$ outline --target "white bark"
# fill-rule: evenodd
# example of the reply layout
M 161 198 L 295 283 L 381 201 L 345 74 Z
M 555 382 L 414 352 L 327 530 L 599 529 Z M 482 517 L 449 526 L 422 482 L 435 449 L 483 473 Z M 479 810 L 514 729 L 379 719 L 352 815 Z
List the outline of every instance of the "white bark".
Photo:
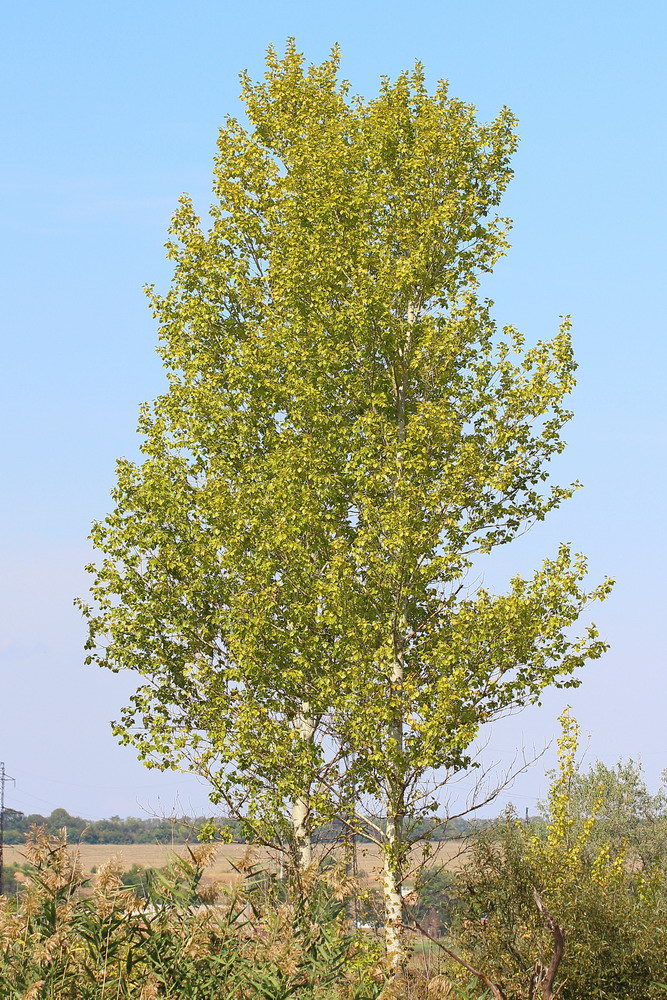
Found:
M 387 785 L 387 805 L 383 887 L 385 918 L 384 928 L 387 957 L 391 970 L 400 971 L 405 958 L 402 927 L 404 916 L 402 890 L 404 857 L 403 828 L 405 809 L 405 780 L 401 762 L 404 746 L 404 725 L 401 695 L 405 671 L 405 637 L 407 629 L 406 610 L 407 603 L 404 582 L 398 574 L 398 597 L 399 605 L 393 639 L 394 655 L 391 674 L 392 696 L 399 699 L 396 714 L 390 725 L 390 736 L 396 763 Z M 406 438 L 406 356 L 411 346 L 412 326 L 416 318 L 414 307 L 410 302 L 407 309 L 408 334 L 404 350 L 400 358 L 401 370 L 396 379 L 396 410 L 398 446 L 397 457 L 397 481 L 402 477 L 403 449 Z
M 400 970 L 405 957 L 402 926 L 404 918 L 402 891 L 404 851 L 403 828 L 405 809 L 403 775 L 400 763 L 403 750 L 403 719 L 401 710 L 391 725 L 392 751 L 396 759 L 396 767 L 388 782 L 383 883 L 385 947 L 390 968 L 395 971 Z M 395 655 L 391 677 L 393 693 L 400 690 L 404 676 L 404 658 L 403 641 L 405 622 L 403 617 L 399 623 L 400 628 L 395 638 Z
M 303 794 L 295 798 L 292 807 L 292 817 L 293 831 L 297 852 L 299 865 L 302 870 L 308 867 L 312 862 L 312 843 L 310 827 L 310 787 L 303 789 Z M 313 741 L 315 730 L 315 722 L 310 711 L 310 707 L 307 703 L 303 703 L 297 719 L 297 730 L 302 740 L 309 742 Z
M 404 960 L 403 934 L 402 930 L 403 918 L 403 906 L 401 876 L 401 834 L 402 818 L 392 814 L 388 808 L 386 823 L 386 842 L 384 860 L 383 894 L 384 898 L 384 923 L 385 945 L 388 963 L 392 970 L 397 971 L 401 968 Z

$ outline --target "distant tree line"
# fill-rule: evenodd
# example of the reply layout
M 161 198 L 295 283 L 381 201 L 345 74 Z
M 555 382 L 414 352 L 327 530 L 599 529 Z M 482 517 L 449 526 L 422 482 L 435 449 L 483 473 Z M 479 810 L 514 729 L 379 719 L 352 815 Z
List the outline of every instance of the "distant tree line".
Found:
M 89 820 L 69 814 L 64 808 L 57 808 L 48 816 L 37 814 L 27 815 L 14 809 L 4 809 L 5 844 L 22 844 L 32 826 L 45 827 L 50 835 L 56 835 L 59 830 L 66 826 L 69 843 L 104 844 L 170 844 L 197 840 L 197 831 L 208 818 L 200 817 L 149 817 L 145 818 L 113 816 L 107 819 Z M 227 837 L 238 842 L 245 842 L 239 821 L 222 818 L 217 821 L 217 827 L 227 833 Z
M 99 820 L 89 820 L 69 814 L 64 808 L 57 808 L 48 816 L 37 814 L 27 815 L 20 811 L 8 808 L 4 812 L 4 839 L 6 844 L 22 844 L 32 826 L 45 827 L 50 835 L 55 835 L 65 826 L 70 843 L 103 844 L 171 844 L 197 841 L 199 829 L 206 828 L 208 834 L 201 838 L 245 843 L 249 838 L 241 820 L 228 817 L 220 817 L 213 820 L 208 817 L 128 817 L 123 819 L 117 816 Z M 466 836 L 474 826 L 471 822 L 460 818 L 445 822 L 435 817 L 419 820 L 419 833 L 427 839 L 438 841 Z M 343 824 L 337 821 L 320 828 L 314 838 L 325 843 L 344 838 Z M 354 835 L 359 844 L 368 840 L 363 833 Z M 384 824 L 383 818 L 372 817 L 375 826 Z M 212 838 L 210 830 L 216 831 Z

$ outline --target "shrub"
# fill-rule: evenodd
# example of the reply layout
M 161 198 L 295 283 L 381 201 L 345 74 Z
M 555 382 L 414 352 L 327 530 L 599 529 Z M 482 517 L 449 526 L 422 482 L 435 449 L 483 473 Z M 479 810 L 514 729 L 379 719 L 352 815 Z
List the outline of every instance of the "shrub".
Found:
M 424 867 L 420 873 L 415 889 L 415 900 L 410 907 L 410 915 L 435 938 L 440 937 L 451 925 L 457 908 L 456 893 L 456 875 L 443 867 L 430 867 Z
M 3 867 L 3 891 L 6 896 L 14 896 L 20 891 L 22 883 L 16 876 L 23 871 L 23 867 L 19 864 L 13 863 Z
M 638 857 L 620 837 L 608 842 L 600 837 L 598 827 L 605 800 L 603 784 L 597 787 L 597 796 L 581 796 L 582 785 L 575 764 L 579 728 L 566 712 L 561 718 L 563 731 L 559 744 L 559 768 L 549 794 L 544 825 L 523 826 L 510 809 L 499 822 L 473 835 L 470 862 L 460 876 L 461 909 L 455 926 L 456 945 L 465 958 L 499 984 L 510 1000 L 528 997 L 554 954 L 554 928 L 550 917 L 565 934 L 564 956 L 557 974 L 562 1000 L 646 1000 L 665 996 L 667 977 L 667 898 L 663 858 L 648 865 L 637 863 Z

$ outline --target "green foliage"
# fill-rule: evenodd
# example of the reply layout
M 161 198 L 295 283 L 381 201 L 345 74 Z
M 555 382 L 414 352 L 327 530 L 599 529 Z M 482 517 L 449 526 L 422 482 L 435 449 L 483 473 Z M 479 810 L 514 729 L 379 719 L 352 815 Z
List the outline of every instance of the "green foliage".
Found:
M 71 815 L 65 809 L 55 809 L 49 817 L 38 814 L 27 815 L 15 810 L 5 809 L 5 843 L 11 845 L 22 845 L 34 826 L 44 827 L 52 836 L 65 826 L 70 841 L 82 844 L 157 844 L 166 845 L 188 843 L 246 843 L 250 833 L 241 820 L 228 817 L 183 817 L 171 819 L 129 817 L 124 819 L 117 817 L 100 820 L 89 820 Z M 466 837 L 474 827 L 474 823 L 460 818 L 446 822 L 436 817 L 425 817 L 414 824 L 415 834 L 424 839 L 436 842 Z M 346 830 L 340 820 L 335 819 L 329 823 L 313 830 L 313 837 L 319 843 L 332 843 L 342 841 Z M 355 834 L 358 843 L 370 843 L 371 837 L 362 831 Z M 385 821 L 383 817 L 373 816 L 373 823 L 382 826 Z
M 12 896 L 17 894 L 21 888 L 21 880 L 16 876 L 23 872 L 24 866 L 16 863 L 7 865 L 6 863 L 3 867 L 3 893 L 7 896 Z
M 432 936 L 439 937 L 447 930 L 453 921 L 457 906 L 456 878 L 453 872 L 442 867 L 435 866 L 421 869 L 415 888 L 416 899 L 410 908 L 410 916 L 415 918 Z
M 473 965 L 503 986 L 510 1000 L 527 997 L 529 979 L 536 963 L 548 964 L 554 941 L 535 902 L 535 890 L 565 933 L 565 951 L 558 979 L 563 1000 L 625 1000 L 663 997 L 667 975 L 667 893 L 665 840 L 660 850 L 638 864 L 639 850 L 630 850 L 631 841 L 655 843 L 651 821 L 638 824 L 637 805 L 657 801 L 648 794 L 635 768 L 619 767 L 615 772 L 598 765 L 585 776 L 577 773 L 575 758 L 579 729 L 566 712 L 561 718 L 564 732 L 559 742 L 560 764 L 549 794 L 544 824 L 525 827 L 510 809 L 502 821 L 476 833 L 472 839 L 471 860 L 461 876 L 461 909 L 456 931 L 459 946 Z
M 156 869 L 146 867 L 137 864 L 133 864 L 130 869 L 121 873 L 120 876 L 121 883 L 125 886 L 132 889 L 134 893 L 139 899 L 149 899 L 151 883 L 155 881 L 156 875 Z
M 293 832 L 302 845 L 315 827 L 354 810 L 363 795 L 388 821 L 376 834 L 385 851 L 387 898 L 398 908 L 408 846 L 402 819 L 430 816 L 438 800 L 423 784 L 440 770 L 465 768 L 479 727 L 502 712 L 538 701 L 547 685 L 574 686 L 577 668 L 606 649 L 592 624 L 578 637 L 572 629 L 586 605 L 607 595 L 610 583 L 586 589 L 586 560 L 563 546 L 529 578 L 515 577 L 501 596 L 466 586 L 473 559 L 509 541 L 557 508 L 577 487 L 549 484 L 548 462 L 561 452 L 575 370 L 567 319 L 552 339 L 527 346 L 518 330 L 497 328 L 478 281 L 506 251 L 508 221 L 497 215 L 517 141 L 514 116 L 504 107 L 490 124 L 478 123 L 474 107 L 450 96 L 444 81 L 430 95 L 422 66 L 382 82 L 375 99 L 354 98 L 338 76 L 339 50 L 319 66 L 307 66 L 291 41 L 282 60 L 270 49 L 263 81 L 242 80 L 247 127 L 228 117 L 219 134 L 210 220 L 203 223 L 186 195 L 172 219 L 168 249 L 175 275 L 166 295 L 149 290 L 168 381 L 167 391 L 141 411 L 142 462 L 119 461 L 113 511 L 93 528 L 92 601 L 81 605 L 88 622 L 87 658 L 113 670 L 133 669 L 143 680 L 114 730 L 150 766 L 193 769 L 211 782 L 214 797 L 259 840 L 286 840 Z
M 516 330 L 498 331 L 476 292 L 479 272 L 488 271 L 506 248 L 505 221 L 492 214 L 510 178 L 515 121 L 505 108 L 491 125 L 478 125 L 473 107 L 450 97 L 444 82 L 429 96 L 421 67 L 383 84 L 375 100 L 349 99 L 347 85 L 337 80 L 339 54 L 308 70 L 291 42 L 282 61 L 270 50 L 264 83 L 242 83 L 249 130 L 230 118 L 220 132 L 210 229 L 205 230 L 186 196 L 172 222 L 173 285 L 166 297 L 151 292 L 170 389 L 141 413 L 144 463 L 119 462 L 114 511 L 92 531 L 102 562 L 92 567 L 94 604 L 87 606 L 90 658 L 113 669 L 132 668 L 146 679 L 116 731 L 146 759 L 167 767 L 194 761 L 232 801 L 234 792 L 279 804 L 313 785 L 324 750 L 301 737 L 294 723 L 306 701 L 315 720 L 326 716 L 356 763 L 356 784 L 384 797 L 388 761 L 403 774 L 462 762 L 480 723 L 510 706 L 536 700 L 548 683 L 572 683 L 572 671 L 605 648 L 592 628 L 578 641 L 568 631 L 589 599 L 605 596 L 607 584 L 588 595 L 580 587 L 586 564 L 563 549 L 529 580 L 516 578 L 505 596 L 460 591 L 473 551 L 488 552 L 558 506 L 573 489 L 554 487 L 541 492 L 547 462 L 564 447 L 559 433 L 569 414 L 562 402 L 575 380 L 567 322 L 553 340 L 526 349 Z M 391 679 L 399 644 L 405 669 L 400 685 Z M 406 731 L 399 748 L 394 732 L 397 717 Z
M 570 792 L 574 813 L 582 818 L 595 814 L 595 823 L 590 837 L 594 843 L 608 843 L 615 852 L 625 852 L 633 867 L 646 871 L 664 869 L 667 876 L 667 791 L 663 785 L 655 794 L 651 794 L 646 785 L 640 765 L 632 760 L 621 761 L 611 768 L 598 761 L 586 772 L 573 774 Z

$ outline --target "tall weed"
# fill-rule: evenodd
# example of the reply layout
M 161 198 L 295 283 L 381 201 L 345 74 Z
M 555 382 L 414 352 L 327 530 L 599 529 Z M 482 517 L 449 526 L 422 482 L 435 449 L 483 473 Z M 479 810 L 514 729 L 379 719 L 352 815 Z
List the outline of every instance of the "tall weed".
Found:
M 208 844 L 191 848 L 187 858 L 176 857 L 166 869 L 149 873 L 147 898 L 140 898 L 122 883 L 121 865 L 113 859 L 99 870 L 94 886 L 82 873 L 77 854 L 68 847 L 64 834 L 51 838 L 44 829 L 34 829 L 26 845 L 27 869 L 24 888 L 17 901 L 0 896 L 0 996 L 5 1000 L 286 1000 L 376 1000 L 386 983 L 375 945 L 348 927 L 345 917 L 345 887 L 337 873 L 312 873 L 286 884 L 250 866 L 240 887 L 215 900 L 211 887 L 201 883 L 214 849 Z

